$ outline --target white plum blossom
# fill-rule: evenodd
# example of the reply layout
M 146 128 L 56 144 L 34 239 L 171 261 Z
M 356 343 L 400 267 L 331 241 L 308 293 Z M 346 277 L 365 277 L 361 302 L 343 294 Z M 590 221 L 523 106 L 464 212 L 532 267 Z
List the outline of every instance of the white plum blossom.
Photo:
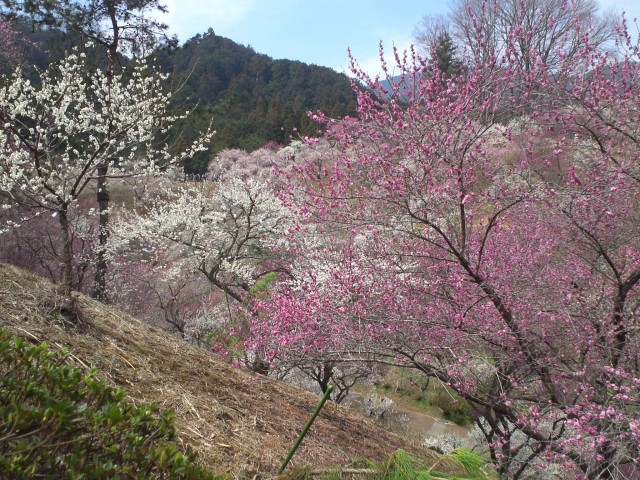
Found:
M 0 194 L 12 204 L 18 204 L 34 210 L 48 210 L 59 219 L 63 243 L 65 293 L 70 299 L 72 254 L 69 242 L 68 212 L 70 207 L 97 177 L 99 168 L 107 168 L 110 178 L 157 173 L 161 165 L 186 158 L 203 149 L 213 132 L 208 132 L 176 157 L 171 157 L 166 144 L 156 144 L 157 134 L 166 130 L 178 118 L 166 114 L 171 94 L 163 91 L 164 77 L 155 72 L 142 61 L 112 77 L 100 70 L 92 70 L 85 62 L 84 55 L 74 51 L 59 63 L 40 73 L 40 81 L 37 85 L 22 76 L 18 69 L 0 89 Z
M 242 180 L 235 178 L 223 183 L 205 182 L 189 189 L 180 189 L 166 197 L 153 199 L 142 213 L 131 213 L 122 217 L 113 227 L 110 249 L 113 255 L 130 252 L 134 249 L 146 255 L 149 261 L 159 263 L 168 258 L 179 263 L 184 270 L 202 272 L 212 284 L 240 301 L 256 279 L 256 267 L 266 259 L 266 252 L 277 247 L 291 227 L 291 213 L 285 208 L 266 183 L 257 179 Z
M 2 149 L 0 160 L 0 189 L 12 196 L 17 189 L 33 203 L 46 208 L 59 209 L 59 204 L 73 201 L 88 182 L 94 178 L 96 167 L 106 162 L 112 177 L 142 173 L 155 173 L 168 157 L 167 148 L 153 146 L 156 134 L 177 119 L 167 115 L 167 106 L 172 94 L 163 92 L 162 85 L 165 79 L 162 75 L 148 72 L 149 67 L 143 61 L 111 80 L 99 69 L 88 74 L 84 59 L 76 54 L 70 54 L 58 66 L 40 74 L 41 86 L 35 86 L 18 71 L 12 76 L 10 83 L 0 90 L 0 119 L 3 127 L 0 131 L 0 145 Z M 208 135 L 183 153 L 187 156 L 203 149 Z

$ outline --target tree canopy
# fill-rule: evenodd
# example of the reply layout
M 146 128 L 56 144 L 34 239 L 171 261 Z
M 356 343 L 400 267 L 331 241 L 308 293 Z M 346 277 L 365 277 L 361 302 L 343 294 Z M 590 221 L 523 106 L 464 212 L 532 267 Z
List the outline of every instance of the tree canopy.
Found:
M 640 379 L 640 253 L 639 182 L 640 42 L 620 29 L 618 43 L 625 46 L 625 56 L 615 57 L 600 47 L 589 29 L 574 46 L 575 55 L 563 55 L 564 45 L 531 63 L 521 62 L 521 44 L 531 37 L 527 30 L 513 32 L 499 51 L 465 57 L 466 74 L 445 78 L 429 74 L 429 66 L 419 57 L 400 57 L 394 70 L 403 72 L 390 89 L 401 94 L 384 97 L 381 86 L 360 69 L 353 72 L 369 89 L 358 92 L 358 120 L 340 123 L 318 114 L 317 121 L 327 126 L 324 162 L 306 161 L 298 154 L 291 169 L 282 172 L 280 194 L 301 218 L 299 229 L 289 237 L 297 256 L 291 264 L 291 278 L 276 286 L 270 298 L 260 301 L 252 330 L 254 342 L 275 364 L 297 356 L 322 362 L 375 361 L 413 369 L 438 381 L 469 404 L 493 461 L 505 478 L 522 478 L 547 461 L 586 479 L 619 478 L 636 469 L 640 442 L 638 406 Z

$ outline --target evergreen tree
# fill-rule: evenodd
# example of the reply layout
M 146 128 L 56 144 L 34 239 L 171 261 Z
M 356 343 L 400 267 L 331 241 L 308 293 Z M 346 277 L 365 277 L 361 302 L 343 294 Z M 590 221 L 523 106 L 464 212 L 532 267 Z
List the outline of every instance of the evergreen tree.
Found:
M 443 31 L 438 36 L 433 47 L 432 58 L 432 69 L 436 69 L 448 77 L 459 75 L 462 71 L 462 63 L 457 56 L 457 48 L 451 36 L 447 31 Z

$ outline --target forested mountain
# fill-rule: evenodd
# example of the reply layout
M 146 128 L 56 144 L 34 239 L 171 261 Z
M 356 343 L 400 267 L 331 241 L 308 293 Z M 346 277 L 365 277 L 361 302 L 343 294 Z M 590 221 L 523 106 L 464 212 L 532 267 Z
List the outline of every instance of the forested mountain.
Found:
M 158 60 L 163 70 L 171 74 L 174 88 L 179 89 L 176 105 L 178 109 L 192 112 L 181 130 L 183 137 L 178 144 L 187 143 L 211 122 L 216 132 L 210 151 L 199 156 L 185 167 L 188 172 L 203 172 L 211 155 L 225 148 L 256 149 L 268 142 L 287 143 L 294 128 L 302 135 L 314 135 L 319 127 L 306 116 L 308 111 L 320 110 L 331 117 L 355 116 L 356 100 L 347 76 L 331 69 L 290 60 L 275 60 L 248 47 L 237 44 L 231 40 L 217 35 L 210 29 L 203 35 L 197 35 L 173 52 L 160 51 Z
M 251 47 L 238 44 L 231 40 L 217 35 L 210 28 L 206 33 L 197 35 L 177 48 L 160 50 L 155 53 L 159 67 L 168 75 L 172 90 L 178 90 L 172 106 L 179 112 L 191 112 L 176 131 L 176 152 L 188 144 L 211 124 L 217 132 L 208 151 L 200 153 L 185 166 L 187 173 L 203 173 L 212 155 L 226 148 L 239 148 L 251 151 L 271 142 L 286 145 L 294 131 L 303 135 L 316 135 L 318 126 L 307 117 L 307 112 L 319 110 L 332 117 L 355 116 L 356 100 L 348 77 L 329 68 L 288 60 L 275 60 L 266 55 L 257 53 Z M 41 28 L 26 20 L 16 23 L 25 38 L 22 55 L 25 65 L 35 65 L 43 70 L 49 62 L 59 60 L 70 45 L 82 43 L 82 39 L 72 38 L 53 28 Z M 0 74 L 6 75 L 12 70 L 8 66 L 0 68 Z M 100 64 L 100 55 L 90 57 Z

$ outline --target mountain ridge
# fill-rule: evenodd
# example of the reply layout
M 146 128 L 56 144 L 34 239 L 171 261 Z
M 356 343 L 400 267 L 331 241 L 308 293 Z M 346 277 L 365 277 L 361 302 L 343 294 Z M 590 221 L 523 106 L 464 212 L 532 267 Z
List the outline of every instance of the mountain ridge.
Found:
M 158 63 L 166 73 L 171 73 L 172 84 L 181 86 L 175 98 L 175 105 L 192 113 L 182 126 L 185 141 L 193 138 L 211 122 L 218 133 L 214 136 L 210 150 L 185 165 L 187 173 L 203 173 L 210 159 L 219 151 L 229 148 L 239 148 L 252 151 L 270 142 L 282 145 L 287 144 L 293 136 L 301 135 L 316 136 L 321 127 L 308 117 L 308 112 L 322 111 L 329 117 L 338 118 L 357 115 L 356 97 L 349 77 L 330 68 L 286 59 L 277 59 L 255 52 L 251 47 L 241 45 L 228 38 L 216 35 L 212 28 L 202 35 L 194 36 L 173 52 L 158 51 Z

